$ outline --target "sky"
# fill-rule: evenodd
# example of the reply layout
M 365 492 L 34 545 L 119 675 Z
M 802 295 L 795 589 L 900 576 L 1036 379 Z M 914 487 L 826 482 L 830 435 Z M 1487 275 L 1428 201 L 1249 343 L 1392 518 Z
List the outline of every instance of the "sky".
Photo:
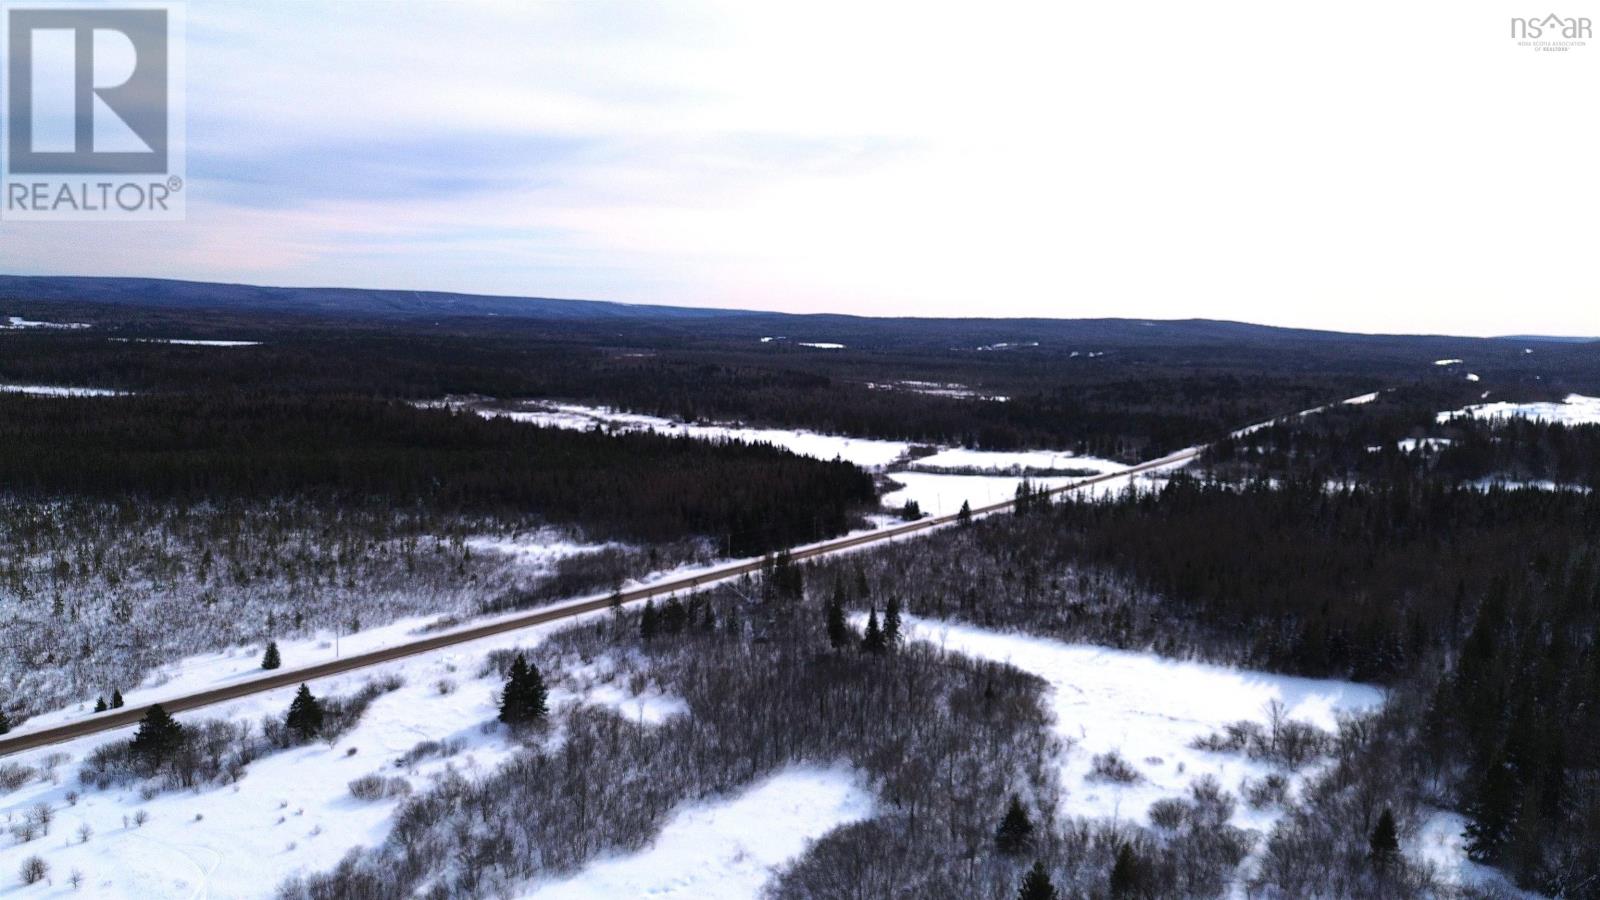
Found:
M 1600 16 L 1600 0 L 1352 2 L 935 3 L 727 2 L 306 3 L 194 0 L 185 12 L 187 217 L 182 223 L 0 223 L 0 272 L 146 276 L 268 284 L 417 289 L 869 315 L 1217 318 L 1373 332 L 1600 334 L 1599 41 L 1561 53 L 1536 52 L 1510 37 L 1512 16 Z

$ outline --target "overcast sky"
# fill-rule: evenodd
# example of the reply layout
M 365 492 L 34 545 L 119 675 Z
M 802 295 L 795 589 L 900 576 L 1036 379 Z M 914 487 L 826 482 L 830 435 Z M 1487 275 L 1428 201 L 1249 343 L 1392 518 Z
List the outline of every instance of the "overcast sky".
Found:
M 1204 317 L 1368 331 L 1600 333 L 1600 41 L 1565 53 L 1535 53 L 1509 37 L 1512 15 L 1600 16 L 1598 0 L 1363 2 L 933 4 L 513 2 L 506 5 L 264 2 L 230 5 L 201 0 L 187 10 L 188 221 L 180 224 L 0 224 L 0 270 L 33 274 L 138 275 L 275 284 L 407 288 L 857 314 Z

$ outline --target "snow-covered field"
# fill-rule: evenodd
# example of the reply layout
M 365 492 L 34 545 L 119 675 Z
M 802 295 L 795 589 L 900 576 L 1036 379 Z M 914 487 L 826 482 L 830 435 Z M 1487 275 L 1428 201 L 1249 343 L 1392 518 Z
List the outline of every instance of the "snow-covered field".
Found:
M 1413 438 L 1407 438 L 1397 441 L 1397 447 L 1401 452 L 1410 453 L 1421 447 L 1425 448 L 1430 451 L 1436 451 L 1453 444 L 1452 440 L 1445 438 L 1430 437 L 1421 439 Z
M 530 900 L 608 900 L 612 898 L 680 898 L 686 900 L 746 900 L 757 896 L 774 869 L 804 851 L 806 844 L 838 826 L 871 817 L 874 806 L 871 791 L 846 769 L 792 768 L 759 782 L 728 801 L 689 805 L 674 814 L 650 849 L 636 854 L 600 860 L 569 879 L 542 886 L 526 896 Z
M 947 397 L 957 399 L 970 399 L 991 402 L 1009 402 L 1009 396 L 984 394 L 977 391 L 964 384 L 951 382 L 934 382 L 910 380 L 904 380 L 891 383 L 866 382 L 866 387 L 875 390 L 899 390 L 926 395 Z
M 1340 712 L 1360 713 L 1376 709 L 1385 699 L 1378 689 L 1346 682 L 1300 678 L 1162 658 L 1152 653 L 1115 650 L 908 616 L 904 624 L 907 635 L 967 655 L 1009 664 L 1042 677 L 1050 684 L 1058 735 L 1074 743 L 1063 761 L 1062 781 L 1068 792 L 1063 811 L 1072 816 L 1127 820 L 1147 825 L 1146 812 L 1157 799 L 1186 795 L 1193 779 L 1209 773 L 1236 796 L 1244 779 L 1259 779 L 1277 770 L 1269 764 L 1238 754 L 1206 752 L 1188 746 L 1238 720 L 1265 722 L 1268 703 L 1282 702 L 1287 717 L 1332 731 Z M 1114 750 L 1138 772 L 1141 780 L 1130 784 L 1096 780 L 1092 775 L 1092 758 Z M 1235 826 L 1265 831 L 1280 813 L 1272 808 L 1256 810 L 1241 802 L 1234 813 Z M 1297 788 L 1305 773 L 1290 779 Z
M 1075 455 L 1066 451 L 1036 451 L 1004 452 L 943 448 L 936 454 L 916 460 L 911 471 L 894 471 L 887 476 L 899 486 L 881 497 L 885 508 L 898 509 L 914 499 L 926 514 L 954 514 L 965 501 L 974 508 L 1012 498 L 1022 477 L 1016 474 L 997 474 L 1017 468 L 1090 469 L 1100 473 L 1113 473 L 1128 467 L 1112 461 Z M 549 427 L 588 429 L 598 426 L 623 430 L 647 430 L 707 439 L 735 438 L 753 442 L 766 442 L 805 456 L 823 459 L 841 458 L 871 470 L 881 470 L 906 458 L 911 446 L 906 442 L 823 434 L 799 429 L 753 428 L 729 424 L 688 424 L 664 418 L 583 405 L 550 403 L 513 411 L 478 408 L 480 414 L 489 417 L 499 416 Z M 1031 479 L 1032 483 L 1055 489 L 1073 483 L 1083 476 L 1053 476 Z M 920 467 L 994 470 L 995 475 L 972 475 L 914 471 Z M 1124 489 L 1132 479 L 1115 479 L 1094 489 L 1097 494 Z
M 122 396 L 127 392 L 98 388 L 62 386 L 0 384 L 0 393 L 16 393 L 34 396 L 53 397 L 99 397 Z
M 986 451 L 961 448 L 950 448 L 929 456 L 919 458 L 911 465 L 912 469 L 938 470 L 945 469 L 973 469 L 999 472 L 1029 470 L 1091 470 L 1097 473 L 1117 472 L 1127 468 L 1125 464 L 1094 457 L 1079 456 L 1067 451 L 1032 450 L 1026 451 Z
M 372 773 L 404 776 L 419 790 L 447 766 L 487 773 L 516 749 L 501 730 L 480 727 L 495 718 L 498 680 L 473 678 L 487 651 L 501 647 L 529 646 L 560 623 L 459 646 L 351 674 L 318 680 L 312 687 L 319 696 L 350 694 L 374 677 L 398 674 L 405 686 L 376 699 L 355 728 L 331 746 L 319 742 L 272 754 L 255 761 L 236 785 L 160 794 L 146 801 L 133 789 L 98 791 L 76 785 L 76 767 L 95 746 L 131 737 L 131 727 L 8 757 L 6 761 L 38 766 L 49 754 L 67 754 L 54 767 L 60 783 L 37 781 L 0 798 L 0 812 L 18 822 L 34 803 L 48 803 L 56 812 L 50 835 L 25 843 L 7 842 L 0 850 L 0 876 L 16 872 L 24 858 L 38 853 L 51 866 L 52 887 L 28 889 L 39 896 L 77 896 L 66 881 L 73 870 L 82 871 L 87 895 L 98 898 L 204 897 L 268 897 L 282 878 L 295 871 L 329 869 L 352 847 L 381 841 L 398 800 L 357 802 L 347 790 L 350 780 Z M 285 688 L 177 717 L 183 722 L 215 717 L 254 722 L 264 715 L 283 716 L 295 689 Z M 459 753 L 402 770 L 394 766 L 396 758 L 425 740 L 462 742 Z M 186 662 L 184 682 L 217 674 L 221 666 L 202 659 Z M 569 694 L 552 690 L 552 705 L 575 699 Z M 298 665 L 294 650 L 285 646 L 285 665 Z M 79 829 L 85 824 L 92 830 L 87 842 L 80 842 Z M 150 817 L 142 826 L 132 821 L 140 809 Z M 253 657 L 237 674 L 257 671 Z M 129 693 L 130 705 L 147 699 L 140 693 Z M 449 693 L 440 692 L 441 680 L 455 684 Z
M 465 540 L 465 546 L 475 554 L 492 554 L 506 557 L 520 565 L 532 567 L 546 572 L 562 559 L 623 545 L 612 543 L 586 543 L 574 541 L 553 528 L 525 534 L 471 537 Z
M 149 343 L 190 346 L 229 348 L 259 346 L 261 342 L 245 340 L 221 340 L 187 339 L 140 338 L 132 340 L 138 343 Z
M 70 330 L 85 329 L 91 327 L 88 323 L 60 323 L 34 320 L 30 320 L 17 316 L 9 316 L 4 322 L 0 322 L 0 330 L 49 329 L 63 329 Z
M 754 428 L 728 424 L 690 424 L 659 417 L 575 404 L 553 403 L 520 410 L 477 409 L 485 417 L 503 416 L 509 419 L 550 427 L 586 430 L 597 426 L 624 431 L 647 431 L 713 440 L 732 438 L 748 442 L 763 442 L 784 448 L 801 455 L 830 460 L 839 458 L 870 469 L 880 469 L 906 455 L 910 445 L 905 442 L 831 435 L 796 429 Z
M 1495 419 L 1522 418 L 1542 422 L 1569 425 L 1600 424 L 1600 397 L 1591 397 L 1571 393 L 1561 402 L 1536 402 L 1524 403 L 1500 402 L 1471 405 L 1462 409 L 1437 413 L 1436 421 L 1443 424 L 1456 417 L 1467 417 L 1490 420 Z
M 1011 475 L 951 475 L 912 471 L 895 471 L 886 476 L 900 487 L 882 494 L 881 501 L 886 508 L 897 509 L 914 500 L 926 515 L 956 514 L 966 501 L 973 509 L 1014 498 L 1017 487 L 1025 480 L 1036 487 L 1054 489 L 1071 485 L 1096 476 L 1058 476 L 1027 478 Z M 1186 460 L 1145 472 L 1110 478 L 1074 492 L 1073 497 L 1086 499 L 1116 495 L 1129 489 L 1142 490 L 1159 488 L 1166 480 L 1164 473 L 1188 465 Z M 1076 461 L 1090 458 L 1074 457 Z

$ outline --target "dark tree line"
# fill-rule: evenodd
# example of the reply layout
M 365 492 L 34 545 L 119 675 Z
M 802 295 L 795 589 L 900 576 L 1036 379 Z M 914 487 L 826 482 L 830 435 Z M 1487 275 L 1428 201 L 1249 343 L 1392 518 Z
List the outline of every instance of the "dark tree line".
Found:
M 875 496 L 870 476 L 848 463 L 804 458 L 771 446 L 662 436 L 569 431 L 363 398 L 211 394 L 195 397 L 162 396 L 44 401 L 0 395 L 0 481 L 18 494 L 213 502 L 239 498 L 305 498 L 355 504 L 378 502 L 401 508 L 418 505 L 437 511 L 526 515 L 633 540 L 670 540 L 689 534 L 707 536 L 732 555 L 751 555 L 840 533 Z

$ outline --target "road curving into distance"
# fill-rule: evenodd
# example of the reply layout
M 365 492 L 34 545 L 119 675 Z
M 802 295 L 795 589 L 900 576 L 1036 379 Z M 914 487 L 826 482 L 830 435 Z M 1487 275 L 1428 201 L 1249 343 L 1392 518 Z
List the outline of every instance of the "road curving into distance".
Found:
M 392 646 L 163 700 L 159 704 L 170 713 L 184 712 L 258 693 L 370 667 L 399 659 L 605 609 L 615 601 L 615 595 L 607 595 L 465 626 Z M 150 706 L 146 704 L 91 714 L 81 720 L 0 736 L 0 756 L 61 742 L 138 723 Z M 813 559 L 848 551 L 956 523 L 959 513 L 933 517 L 806 546 L 789 551 L 794 560 Z M 757 559 L 719 567 L 693 575 L 650 584 L 620 593 L 624 604 L 695 589 L 761 570 L 763 560 Z M 1047 491 L 1052 495 L 1072 492 L 1101 483 L 1188 462 L 1198 456 L 1202 448 L 1189 448 L 1121 471 L 1088 477 Z M 1010 510 L 1013 499 L 971 509 L 973 517 Z

